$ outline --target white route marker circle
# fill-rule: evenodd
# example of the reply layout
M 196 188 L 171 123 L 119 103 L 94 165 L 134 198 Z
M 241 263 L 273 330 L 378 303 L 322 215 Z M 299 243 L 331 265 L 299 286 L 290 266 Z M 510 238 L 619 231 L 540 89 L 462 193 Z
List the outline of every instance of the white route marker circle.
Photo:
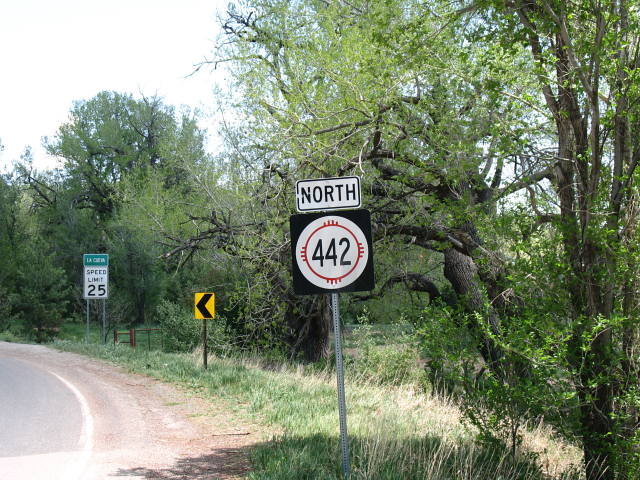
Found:
M 368 245 L 364 232 L 353 222 L 343 217 L 337 216 L 323 216 L 309 223 L 303 230 L 298 238 L 296 245 L 296 260 L 300 271 L 306 280 L 318 287 L 329 289 L 339 289 L 351 284 L 358 279 L 363 272 L 367 264 L 369 253 Z

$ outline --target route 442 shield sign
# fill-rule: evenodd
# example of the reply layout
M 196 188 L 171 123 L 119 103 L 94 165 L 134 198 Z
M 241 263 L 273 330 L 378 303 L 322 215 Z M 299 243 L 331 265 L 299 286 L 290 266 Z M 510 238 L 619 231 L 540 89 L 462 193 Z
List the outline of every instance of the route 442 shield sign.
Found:
M 294 215 L 290 218 L 292 248 L 293 278 L 294 293 L 299 294 L 334 293 L 372 290 L 374 286 L 373 257 L 370 214 L 366 209 L 331 213 L 321 213 Z

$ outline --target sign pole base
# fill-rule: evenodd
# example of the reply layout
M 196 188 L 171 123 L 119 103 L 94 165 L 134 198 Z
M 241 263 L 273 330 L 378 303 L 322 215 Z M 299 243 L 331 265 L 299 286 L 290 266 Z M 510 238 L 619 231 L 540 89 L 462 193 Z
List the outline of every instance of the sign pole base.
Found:
M 336 370 L 337 374 L 338 403 L 339 411 L 340 435 L 343 474 L 345 479 L 349 479 L 350 471 L 349 448 L 348 442 L 346 406 L 344 382 L 344 370 L 342 352 L 342 344 L 339 305 L 339 294 L 331 293 L 331 307 L 333 319 L 335 342 Z

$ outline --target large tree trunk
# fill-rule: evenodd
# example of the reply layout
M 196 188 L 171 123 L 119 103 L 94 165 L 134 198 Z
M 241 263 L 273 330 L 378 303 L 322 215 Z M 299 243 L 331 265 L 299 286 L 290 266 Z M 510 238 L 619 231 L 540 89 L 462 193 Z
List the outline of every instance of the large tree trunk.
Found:
M 598 168 L 601 153 L 597 150 L 599 113 L 595 106 L 590 112 L 582 111 L 573 80 L 573 67 L 568 57 L 566 39 L 556 32 L 555 43 L 556 71 L 558 83 L 557 104 L 548 98 L 548 105 L 555 118 L 558 137 L 558 162 L 556 166 L 555 186 L 560 202 L 560 213 L 564 255 L 571 272 L 565 282 L 572 299 L 573 309 L 573 339 L 571 343 L 571 360 L 580 406 L 580 419 L 586 478 L 590 480 L 613 480 L 616 472 L 613 457 L 613 391 L 610 376 L 613 370 L 612 335 L 610 328 L 603 329 L 592 339 L 587 338 L 601 319 L 609 319 L 613 315 L 611 297 L 607 289 L 606 272 L 615 270 L 614 258 L 603 250 L 598 239 L 594 238 L 592 213 L 597 185 L 595 180 L 601 173 Z M 591 114 L 593 126 L 589 134 L 586 118 Z
M 481 325 L 474 322 L 471 326 L 479 338 L 478 348 L 483 358 L 491 370 L 503 377 L 500 362 L 504 354 L 487 333 L 497 335 L 499 331 L 499 316 L 491 306 L 486 294 L 481 285 L 481 280 L 478 275 L 478 268 L 472 257 L 453 248 L 447 248 L 444 253 L 444 276 L 450 282 L 467 312 L 479 314 L 477 319 L 486 323 Z
M 328 302 L 328 296 L 323 295 L 316 296 L 292 297 L 286 315 L 286 321 L 292 333 L 289 340 L 291 358 L 299 356 L 306 362 L 316 362 L 320 360 L 329 358 L 330 352 L 330 343 L 329 339 L 331 323 L 331 313 Z

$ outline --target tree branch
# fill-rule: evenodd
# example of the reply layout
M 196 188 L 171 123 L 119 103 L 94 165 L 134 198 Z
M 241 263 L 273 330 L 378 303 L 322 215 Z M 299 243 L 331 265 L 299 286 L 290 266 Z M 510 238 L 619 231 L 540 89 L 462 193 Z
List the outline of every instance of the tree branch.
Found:
M 429 300 L 432 301 L 442 296 L 438 288 L 432 280 L 424 274 L 412 272 L 401 272 L 395 274 L 388 278 L 380 288 L 376 292 L 366 295 L 354 295 L 353 298 L 359 301 L 364 301 L 383 297 L 389 288 L 398 283 L 404 283 L 408 290 L 419 292 L 424 292 L 429 294 Z
M 545 179 L 553 181 L 554 177 L 554 171 L 555 165 L 526 176 L 520 180 L 512 183 L 499 190 L 498 190 L 496 198 L 500 198 L 504 197 L 535 184 Z

